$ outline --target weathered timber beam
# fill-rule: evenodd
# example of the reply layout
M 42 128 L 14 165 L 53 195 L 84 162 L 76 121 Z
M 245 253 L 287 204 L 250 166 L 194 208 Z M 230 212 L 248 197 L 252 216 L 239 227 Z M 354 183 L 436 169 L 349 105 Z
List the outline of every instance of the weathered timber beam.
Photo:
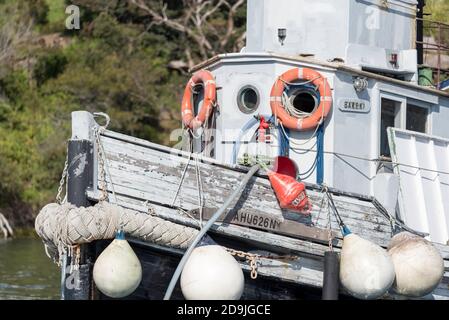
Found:
M 180 183 L 180 177 L 187 162 L 184 158 L 125 143 L 108 138 L 104 138 L 105 151 L 107 155 L 111 174 L 111 179 L 116 191 L 136 198 L 145 199 L 166 205 L 170 205 Z M 243 195 L 237 210 L 243 213 L 263 215 L 282 220 L 287 217 L 312 226 L 322 228 L 327 225 L 327 216 L 325 210 L 320 210 L 322 194 L 312 191 L 307 191 L 315 206 L 311 217 L 294 216 L 280 209 L 270 185 L 266 178 L 258 177 Z M 335 201 L 345 221 L 354 232 L 367 234 L 373 241 L 382 245 L 387 245 L 391 234 L 391 230 L 388 220 L 383 216 L 369 203 L 336 195 Z M 201 162 L 200 167 L 203 182 L 204 196 L 208 207 L 217 207 L 223 202 L 225 197 L 240 178 L 241 172 L 230 170 L 219 170 Z M 192 210 L 198 208 L 198 196 L 196 184 L 195 169 L 192 165 L 189 169 L 183 182 L 181 192 L 175 204 L 186 210 Z M 335 231 L 338 231 L 336 220 L 332 216 L 332 222 Z M 107 186 L 112 185 L 110 180 Z

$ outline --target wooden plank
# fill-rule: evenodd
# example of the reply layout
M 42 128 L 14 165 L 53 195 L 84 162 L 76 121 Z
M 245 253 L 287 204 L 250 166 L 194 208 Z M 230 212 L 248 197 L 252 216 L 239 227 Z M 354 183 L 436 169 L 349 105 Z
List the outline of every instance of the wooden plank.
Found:
M 338 235 L 332 230 L 330 236 L 328 230 L 308 226 L 298 222 L 286 219 L 282 222 L 273 219 L 268 215 L 256 214 L 258 215 L 251 215 L 244 213 L 231 210 L 227 215 L 220 217 L 217 221 L 223 225 L 230 224 L 238 225 L 272 232 L 274 233 L 296 238 L 313 240 L 319 242 L 328 243 L 329 237 L 334 238 Z M 208 221 L 216 211 L 215 209 L 207 208 L 203 208 L 202 215 L 204 221 Z M 200 209 L 195 209 L 188 212 L 194 217 L 199 220 L 200 218 Z
M 156 155 L 150 150 L 137 146 L 121 145 L 119 141 L 104 140 L 108 155 L 111 159 L 110 166 L 114 167 L 115 161 L 122 171 L 116 172 L 117 178 L 113 177 L 114 184 L 118 184 L 117 179 L 124 179 L 123 183 L 128 186 L 133 185 L 138 189 L 147 189 L 156 185 L 150 193 L 162 203 L 169 204 L 170 200 L 166 196 L 175 194 L 177 185 L 183 169 L 187 160 L 179 157 L 171 158 L 165 158 L 160 153 Z M 358 212 L 354 213 L 348 210 L 340 212 L 354 232 L 372 233 L 372 239 L 382 245 L 386 245 L 389 237 L 384 234 L 390 231 L 388 221 L 381 215 L 377 213 L 374 221 L 369 221 L 373 215 L 367 213 L 361 220 Z M 222 203 L 227 191 L 232 188 L 241 176 L 240 172 L 229 173 L 221 170 L 222 175 L 218 176 L 217 170 L 212 170 L 204 164 L 200 164 L 203 177 L 207 185 L 206 201 L 216 204 Z M 251 213 L 266 212 L 275 216 L 281 214 L 288 216 L 278 208 L 277 202 L 268 181 L 262 178 L 257 178 L 253 186 L 250 197 L 245 201 L 246 209 Z M 178 206 L 181 201 L 185 209 L 190 210 L 197 207 L 196 183 L 193 167 L 187 172 Z M 351 201 L 341 205 L 359 208 L 361 201 L 355 201 L 351 199 Z M 376 208 L 367 206 L 365 201 L 365 208 L 358 210 L 362 212 L 372 212 Z M 321 194 L 311 191 L 310 197 L 321 200 Z M 320 218 L 318 228 L 327 225 L 327 219 Z M 146 177 L 140 182 L 137 176 L 146 170 Z M 341 197 L 334 197 L 338 207 Z M 154 183 L 149 184 L 148 179 L 155 179 Z M 302 222 L 311 224 L 311 219 Z M 217 183 L 221 184 L 222 189 L 218 189 Z M 140 192 L 141 196 L 146 193 Z M 266 201 L 259 200 L 266 199 Z
M 151 193 L 152 192 L 140 191 L 132 190 L 132 188 L 115 184 L 114 189 L 118 194 L 125 195 L 129 197 L 140 199 L 143 201 L 147 200 L 154 204 L 165 205 L 158 202 L 160 200 Z M 382 237 L 383 238 L 376 237 L 377 233 L 372 234 L 366 227 L 364 230 L 362 226 L 357 226 L 350 224 L 349 225 L 354 232 L 361 234 L 366 238 L 370 240 L 385 246 L 389 243 L 389 239 Z M 250 214 L 254 214 L 254 211 L 248 211 L 244 208 L 239 210 L 239 212 Z M 337 228 L 337 224 L 334 220 L 333 225 L 333 231 L 337 233 L 339 231 Z M 192 205 L 186 208 L 189 208 L 187 209 L 196 208 L 196 206 Z M 155 200 L 149 200 L 153 198 Z M 257 212 L 262 212 L 261 210 Z
M 149 158 L 154 157 L 155 161 L 146 166 L 134 166 L 125 164 L 119 160 L 109 162 L 111 167 L 117 166 L 117 178 L 113 177 L 114 184 L 118 184 L 116 180 L 124 179 L 122 189 L 128 192 L 135 192 L 131 196 L 148 198 L 156 198 L 165 204 L 169 204 L 170 200 L 166 196 L 176 192 L 176 185 L 174 181 L 179 178 L 173 174 L 160 173 L 161 169 L 160 161 L 174 161 L 165 159 L 159 154 L 154 155 L 152 151 L 143 149 L 139 151 L 141 159 L 134 160 L 132 153 L 126 148 L 133 149 L 129 146 L 116 145 L 113 150 L 122 150 L 124 161 L 135 162 L 142 162 Z M 374 207 L 366 206 L 367 202 L 340 196 L 335 196 L 336 202 L 346 223 L 354 233 L 363 234 L 367 239 L 386 247 L 390 239 L 391 231 L 387 219 L 378 213 Z M 256 192 L 257 196 L 247 200 L 248 203 L 260 204 L 260 198 L 265 196 L 272 199 L 262 209 L 251 207 L 244 208 L 240 210 L 253 214 L 270 212 L 270 207 L 277 204 L 268 182 L 264 179 L 258 179 L 250 192 Z M 196 182 L 193 176 L 193 172 L 188 171 L 183 187 L 183 193 L 180 198 L 183 204 L 184 209 L 190 210 L 197 207 L 197 201 Z M 319 210 L 314 210 L 312 214 L 313 218 L 301 221 L 308 225 L 315 223 L 316 227 L 324 228 L 327 223 L 326 214 L 317 215 Z M 205 200 L 216 204 L 224 201 L 223 191 L 215 194 L 211 198 L 207 192 Z M 234 178 L 233 183 L 225 182 L 231 179 L 223 179 L 225 188 L 235 185 L 239 178 Z M 316 203 L 321 200 L 322 195 L 318 193 L 314 195 L 309 192 L 311 199 L 317 199 Z M 332 223 L 335 232 L 338 232 L 337 224 L 333 216 Z M 182 175 L 183 166 L 177 169 L 176 175 Z M 202 168 L 207 178 L 209 170 L 207 166 Z M 208 179 L 212 183 L 217 182 L 211 175 Z M 143 175 L 143 180 L 139 182 L 138 174 Z M 149 166 L 154 172 L 145 172 Z M 289 213 L 281 212 L 286 218 Z M 147 194 L 146 189 L 153 187 Z M 175 172 L 172 167 L 170 172 Z M 157 175 L 149 177 L 145 175 Z M 274 211 L 279 210 L 278 206 Z M 132 190 L 134 185 L 136 190 Z
M 211 232 L 221 235 L 239 238 L 261 248 L 270 248 L 272 252 L 282 254 L 286 253 L 297 254 L 301 253 L 320 257 L 324 256 L 324 252 L 327 250 L 327 246 L 320 243 L 316 243 L 306 240 L 296 239 L 262 231 L 251 229 L 247 227 L 217 223 L 211 228 Z M 191 218 L 181 215 L 179 211 L 173 208 L 166 207 L 152 203 L 147 205 L 144 201 L 128 197 L 121 195 L 117 195 L 117 203 L 112 196 L 109 201 L 112 203 L 116 203 L 124 207 L 143 212 L 147 212 L 151 208 L 154 215 L 163 219 L 176 223 L 196 228 L 199 228 L 199 222 Z M 89 194 L 91 199 L 95 199 L 95 194 Z

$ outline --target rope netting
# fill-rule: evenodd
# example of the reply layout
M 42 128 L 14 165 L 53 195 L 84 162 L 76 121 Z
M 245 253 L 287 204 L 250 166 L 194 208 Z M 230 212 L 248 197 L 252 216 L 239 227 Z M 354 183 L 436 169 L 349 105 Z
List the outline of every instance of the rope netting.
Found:
M 40 212 L 35 221 L 35 227 L 36 231 L 45 244 L 47 253 L 55 262 L 59 261 L 60 256 L 64 253 L 66 248 L 103 239 L 113 239 L 117 230 L 122 226 L 124 231 L 128 236 L 152 243 L 179 249 L 186 249 L 198 233 L 198 230 L 173 223 L 148 214 L 131 210 L 106 202 L 101 202 L 91 207 L 76 207 L 68 203 L 61 204 L 52 203 L 45 206 Z

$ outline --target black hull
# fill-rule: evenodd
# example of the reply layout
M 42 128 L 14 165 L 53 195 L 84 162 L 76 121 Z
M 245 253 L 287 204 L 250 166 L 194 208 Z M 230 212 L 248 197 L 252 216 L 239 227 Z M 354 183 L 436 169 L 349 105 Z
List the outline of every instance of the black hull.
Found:
M 123 299 L 126 300 L 162 300 L 172 276 L 182 256 L 182 252 L 158 246 L 151 245 L 138 241 L 129 240 L 130 244 L 141 261 L 143 272 L 142 281 L 140 285 L 133 294 Z M 296 285 L 292 283 L 277 281 L 259 275 L 256 280 L 251 279 L 249 272 L 244 271 L 245 277 L 245 289 L 241 300 L 321 300 L 321 289 L 305 286 Z M 184 300 L 179 283 L 172 294 L 172 300 Z M 96 244 L 98 255 L 109 243 L 109 241 L 101 241 Z M 112 299 L 97 291 L 96 299 L 105 300 Z

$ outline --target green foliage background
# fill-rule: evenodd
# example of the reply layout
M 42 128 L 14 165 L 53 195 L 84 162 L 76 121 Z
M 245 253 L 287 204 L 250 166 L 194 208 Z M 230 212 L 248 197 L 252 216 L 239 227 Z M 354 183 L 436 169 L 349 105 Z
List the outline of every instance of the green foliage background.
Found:
M 426 17 L 429 18 L 433 20 L 442 22 L 447 23 L 449 23 L 449 0 L 426 0 L 426 2 L 425 13 L 430 15 Z
M 166 67 L 170 60 L 179 59 L 176 43 L 168 40 L 169 34 L 159 28 L 147 32 L 145 24 L 134 20 L 136 16 L 118 3 L 99 1 L 80 1 L 82 29 L 70 31 L 65 29 L 65 8 L 67 4 L 62 0 L 0 0 L 0 29 L 5 28 L 14 21 L 24 22 L 33 19 L 32 40 L 18 45 L 12 57 L 0 64 L 0 208 L 15 225 L 32 225 L 33 217 L 42 205 L 54 199 L 65 158 L 67 140 L 70 135 L 70 112 L 76 110 L 102 111 L 112 116 L 111 129 L 166 144 L 169 131 L 180 124 L 178 114 L 179 100 L 188 75 Z M 43 44 L 46 36 L 66 42 L 63 46 Z
M 177 33 L 160 25 L 151 25 L 151 21 L 129 5 L 127 1 L 113 0 L 0 0 L 0 31 L 4 32 L 32 21 L 31 38 L 25 42 L 19 41 L 8 58 L 0 61 L 0 209 L 16 226 L 33 224 L 33 217 L 42 205 L 54 199 L 65 158 L 67 140 L 70 135 L 70 112 L 76 110 L 100 111 L 108 113 L 112 118 L 111 129 L 161 143 L 167 144 L 170 130 L 180 125 L 179 104 L 184 85 L 188 78 L 188 73 L 168 68 L 170 61 L 184 60 L 184 49 L 189 46 L 194 62 L 199 62 L 205 55 Z M 428 0 L 427 12 L 432 14 L 431 18 L 449 22 L 449 0 Z M 67 16 L 64 11 L 67 5 L 72 3 L 81 6 L 81 30 L 65 30 L 65 22 Z M 212 17 L 211 43 L 219 42 L 214 38 L 215 29 L 226 33 L 226 18 L 219 12 Z M 169 17 L 178 17 L 182 8 L 182 0 L 167 0 Z M 245 6 L 237 12 L 237 37 L 245 28 Z M 218 49 L 229 51 L 234 49 L 231 38 L 229 47 Z M 60 41 L 63 45 L 54 45 L 51 41 Z M 160 0 L 154 0 L 154 6 L 160 5 Z

